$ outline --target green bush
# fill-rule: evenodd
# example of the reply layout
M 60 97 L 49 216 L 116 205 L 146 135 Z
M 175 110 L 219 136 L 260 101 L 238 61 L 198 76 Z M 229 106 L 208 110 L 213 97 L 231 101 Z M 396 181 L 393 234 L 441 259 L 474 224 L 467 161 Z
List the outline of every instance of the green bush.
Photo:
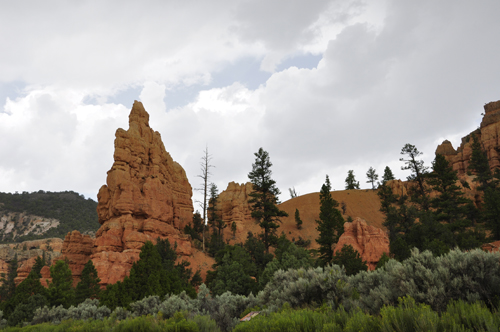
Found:
M 435 312 L 431 310 L 430 306 L 423 304 L 418 304 L 410 297 L 398 298 L 400 304 L 396 307 L 392 306 L 384 306 L 381 311 L 381 315 L 382 319 L 381 323 L 382 331 L 386 332 L 397 331 L 419 331 L 426 332 L 437 331 L 439 318 L 439 315 Z
M 302 307 L 307 305 L 312 306 L 318 306 L 325 302 L 329 304 L 333 307 L 337 307 L 347 295 L 347 277 L 344 269 L 336 265 L 323 268 L 290 270 L 287 271 L 279 270 L 274 274 L 273 278 L 258 295 L 258 304 L 261 306 L 267 305 L 270 311 L 274 311 L 282 307 L 285 302 L 289 303 L 292 308 Z

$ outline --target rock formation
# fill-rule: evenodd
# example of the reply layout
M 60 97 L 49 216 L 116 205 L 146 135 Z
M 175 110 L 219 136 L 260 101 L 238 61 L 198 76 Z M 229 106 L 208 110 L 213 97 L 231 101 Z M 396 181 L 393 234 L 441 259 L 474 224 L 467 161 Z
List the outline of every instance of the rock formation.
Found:
M 224 235 L 225 239 L 231 239 L 233 236 L 231 230 L 232 223 L 235 222 L 237 227 L 236 238 L 240 241 L 245 241 L 248 231 L 253 231 L 246 226 L 249 224 L 254 224 L 253 219 L 251 216 L 251 207 L 247 200 L 251 199 L 249 195 L 252 190 L 252 184 L 248 182 L 244 184 L 239 184 L 234 182 L 230 182 L 225 190 L 220 193 L 219 196 L 217 205 L 218 212 L 224 222 L 226 222 L 227 227 L 225 228 Z
M 459 176 L 466 174 L 472 151 L 471 147 L 472 141 L 472 134 L 476 135 L 485 151 L 487 152 L 490 165 L 492 170 L 500 166 L 500 159 L 499 155 L 500 145 L 500 101 L 487 103 L 484 107 L 485 112 L 479 129 L 472 132 L 468 135 L 462 138 L 461 145 L 455 150 L 450 142 L 446 140 L 436 148 L 436 152 L 445 156 Z
M 0 274 L 4 272 L 7 276 L 9 263 L 16 257 L 18 261 L 18 275 L 15 281 L 18 284 L 27 277 L 37 257 L 45 255 L 46 259 L 52 261 L 61 255 L 63 240 L 58 238 L 49 238 L 47 239 L 27 241 L 19 243 L 9 244 L 4 244 L 0 245 Z
M 127 131 L 120 129 L 116 131 L 114 163 L 108 174 L 106 184 L 101 187 L 98 194 L 98 215 L 101 226 L 97 233 L 91 257 L 101 279 L 103 285 L 122 280 L 128 273 L 133 263 L 138 260 L 141 247 L 147 241 L 155 242 L 157 238 L 169 238 L 170 242 L 177 242 L 177 252 L 182 255 L 190 255 L 192 251 L 189 238 L 180 231 L 191 221 L 193 212 L 192 198 L 192 189 L 183 168 L 173 160 L 163 145 L 160 134 L 149 127 L 149 116 L 140 102 L 135 101 L 129 117 L 129 127 Z
M 344 245 L 351 245 L 354 249 L 358 251 L 363 261 L 366 261 L 369 269 L 374 270 L 383 253 L 389 254 L 389 241 L 388 236 L 382 229 L 368 225 L 364 219 L 357 218 L 351 223 L 346 222 L 344 225 L 344 232 L 341 236 L 338 243 L 336 244 L 334 252 L 340 251 Z

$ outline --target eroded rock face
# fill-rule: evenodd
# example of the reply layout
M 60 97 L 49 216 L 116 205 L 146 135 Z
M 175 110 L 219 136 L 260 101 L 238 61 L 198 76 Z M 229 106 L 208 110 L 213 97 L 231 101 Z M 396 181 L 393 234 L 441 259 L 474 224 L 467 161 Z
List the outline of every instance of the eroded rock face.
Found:
M 230 182 L 225 190 L 219 194 L 218 205 L 218 212 L 221 216 L 223 221 L 225 221 L 227 226 L 224 231 L 224 239 L 232 239 L 233 237 L 231 230 L 232 223 L 235 222 L 237 227 L 236 235 L 236 239 L 244 242 L 249 231 L 248 224 L 254 224 L 253 218 L 251 216 L 251 207 L 247 200 L 251 199 L 249 195 L 252 191 L 252 184 L 248 182 L 244 184 L 239 184 L 234 182 Z
M 344 245 L 350 245 L 359 252 L 363 260 L 366 261 L 369 269 L 374 270 L 383 253 L 389 254 L 389 239 L 387 234 L 382 229 L 368 225 L 364 219 L 356 218 L 352 223 L 344 222 L 344 232 L 341 236 L 338 243 L 336 244 L 334 252 L 340 251 Z
M 27 241 L 14 244 L 6 244 L 0 245 L 0 274 L 3 273 L 7 276 L 9 264 L 16 256 L 18 261 L 18 275 L 15 281 L 17 285 L 27 277 L 38 256 L 42 257 L 45 255 L 46 259 L 51 261 L 60 256 L 62 248 L 63 240 L 58 238 L 48 238 L 39 240 Z
M 103 285 L 114 283 L 127 275 L 133 263 L 139 259 L 140 249 L 146 241 L 156 242 L 157 238 L 168 238 L 172 244 L 177 241 L 177 252 L 181 255 L 191 255 L 192 249 L 189 237 L 181 232 L 185 225 L 191 221 L 193 213 L 192 196 L 192 189 L 183 168 L 173 160 L 163 145 L 160 134 L 149 127 L 149 116 L 140 102 L 135 101 L 129 117 L 129 130 L 118 129 L 116 133 L 114 159 L 114 163 L 107 176 L 107 184 L 101 187 L 98 194 L 98 215 L 101 226 L 97 232 L 91 253 L 91 257 L 101 279 Z M 74 264 L 71 268 L 76 278 L 80 272 L 89 251 L 85 245 L 82 253 L 77 253 L 82 236 L 72 232 L 67 247 L 69 257 L 74 257 Z
M 480 142 L 483 148 L 487 153 L 491 170 L 500 167 L 500 158 L 499 154 L 500 146 L 500 101 L 487 103 L 484 107 L 485 112 L 479 129 L 462 138 L 461 145 L 455 150 L 449 141 L 445 140 L 442 144 L 437 147 L 436 152 L 445 156 L 459 176 L 466 174 L 472 152 L 471 143 L 472 145 L 472 134 L 476 135 Z

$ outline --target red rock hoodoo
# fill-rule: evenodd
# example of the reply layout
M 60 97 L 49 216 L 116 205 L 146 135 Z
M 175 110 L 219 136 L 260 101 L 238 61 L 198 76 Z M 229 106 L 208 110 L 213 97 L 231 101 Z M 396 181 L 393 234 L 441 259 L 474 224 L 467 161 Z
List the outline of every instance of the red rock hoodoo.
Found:
M 341 236 L 338 243 L 336 244 L 334 252 L 340 251 L 344 245 L 350 245 L 359 252 L 363 261 L 366 261 L 369 269 L 374 270 L 383 253 L 389 254 L 389 242 L 388 235 L 381 229 L 367 224 L 366 221 L 360 218 L 356 218 L 352 223 L 348 222 L 344 223 L 344 232 Z
M 147 241 L 154 241 L 158 238 L 169 238 L 170 242 L 177 242 L 179 255 L 191 255 L 191 243 L 188 237 L 181 232 L 185 225 L 191 221 L 193 212 L 192 189 L 183 168 L 173 160 L 163 145 L 160 134 L 149 127 L 149 115 L 140 102 L 135 101 L 129 117 L 129 127 L 127 131 L 120 129 L 116 131 L 114 163 L 107 177 L 107 184 L 101 187 L 98 194 L 98 213 L 99 221 L 102 225 L 96 234 L 96 238 L 92 252 L 92 259 L 103 284 L 113 283 L 124 278 L 128 273 L 133 263 L 138 260 L 141 247 Z
M 479 140 L 483 148 L 487 153 L 491 170 L 500 167 L 500 158 L 499 154 L 500 146 L 500 101 L 487 103 L 484 107 L 485 112 L 479 129 L 462 138 L 461 145 L 455 150 L 450 142 L 446 140 L 436 148 L 436 152 L 445 156 L 459 176 L 466 174 L 472 151 L 471 147 L 472 141 L 471 135 L 474 133 Z

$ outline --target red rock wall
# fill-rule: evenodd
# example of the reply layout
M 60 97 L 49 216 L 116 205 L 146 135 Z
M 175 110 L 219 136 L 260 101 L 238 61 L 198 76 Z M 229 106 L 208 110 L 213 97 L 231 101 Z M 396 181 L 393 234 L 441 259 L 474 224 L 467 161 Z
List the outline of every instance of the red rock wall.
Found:
M 381 229 L 367 224 L 366 221 L 360 218 L 356 218 L 352 223 L 344 222 L 344 232 L 341 236 L 338 243 L 336 244 L 334 252 L 340 251 L 344 245 L 351 245 L 354 249 L 358 251 L 363 260 L 367 262 L 369 270 L 374 270 L 383 253 L 389 254 L 389 239 L 387 234 Z
M 483 149 L 487 151 L 490 166 L 492 170 L 496 168 L 500 167 L 500 158 L 499 154 L 500 146 L 500 101 L 487 103 L 484 107 L 485 112 L 479 129 L 462 138 L 462 144 L 455 150 L 450 142 L 446 140 L 440 145 L 437 147 L 436 152 L 445 156 L 452 166 L 454 170 L 458 171 L 459 176 L 466 174 L 472 151 L 471 147 L 472 141 L 471 135 L 474 133 L 481 143 Z

